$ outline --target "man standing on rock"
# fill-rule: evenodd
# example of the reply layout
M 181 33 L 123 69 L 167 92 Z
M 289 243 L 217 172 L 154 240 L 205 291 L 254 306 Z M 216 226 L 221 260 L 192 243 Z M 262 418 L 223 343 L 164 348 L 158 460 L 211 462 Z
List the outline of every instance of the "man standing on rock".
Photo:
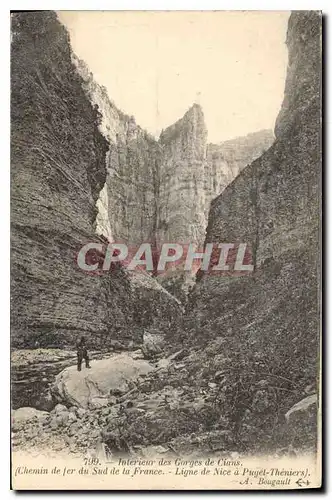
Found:
M 85 341 L 85 338 L 82 336 L 80 340 L 77 344 L 77 370 L 81 372 L 81 365 L 84 358 L 85 362 L 86 368 L 91 368 L 89 364 L 89 358 L 87 349 Z

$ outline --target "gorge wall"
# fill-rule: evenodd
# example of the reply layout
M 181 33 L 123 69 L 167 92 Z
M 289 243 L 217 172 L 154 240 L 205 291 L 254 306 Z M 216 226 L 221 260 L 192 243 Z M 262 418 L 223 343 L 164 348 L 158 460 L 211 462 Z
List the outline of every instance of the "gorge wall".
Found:
M 162 316 L 163 307 L 168 307 L 170 314 L 178 315 L 180 310 L 178 303 L 148 276 L 138 282 L 134 280 L 120 267 L 102 276 L 85 273 L 79 269 L 75 260 L 78 251 L 86 242 L 98 240 L 95 233 L 97 225 L 103 224 L 109 232 L 111 227 L 107 219 L 109 212 L 98 211 L 95 203 L 105 204 L 105 189 L 99 201 L 107 175 L 106 158 L 111 156 L 109 144 L 100 131 L 102 117 L 86 95 L 83 81 L 74 64 L 67 31 L 59 22 L 54 12 L 20 12 L 12 15 L 11 82 L 11 318 L 12 346 L 30 347 L 37 341 L 43 346 L 75 344 L 78 336 L 85 334 L 94 347 L 107 347 L 112 339 L 139 340 L 143 334 L 143 326 L 149 325 L 147 311 L 142 311 L 137 304 L 144 299 L 154 312 L 156 320 Z M 101 236 L 99 242 L 106 242 Z
M 176 362 L 157 370 L 140 384 L 140 393 L 150 394 L 154 406 L 145 413 L 129 412 L 124 419 L 110 419 L 105 427 L 112 444 L 112 432 L 129 431 L 123 435 L 134 444 L 160 445 L 176 439 L 175 451 L 205 452 L 271 453 L 277 457 L 296 448 L 317 446 L 314 408 L 290 416 L 290 425 L 284 417 L 293 405 L 318 390 L 319 307 L 318 303 L 319 263 L 321 136 L 321 15 L 313 11 L 291 13 L 287 37 L 289 60 L 283 105 L 276 122 L 274 144 L 252 162 L 272 139 L 264 130 L 261 145 L 256 149 L 256 136 L 208 146 L 202 109 L 195 104 L 183 118 L 163 132 L 158 142 L 113 104 L 102 87 L 95 84 L 86 66 L 72 54 L 68 34 L 51 11 L 12 14 L 11 107 L 11 306 L 12 347 L 32 347 L 37 339 L 42 346 L 73 346 L 79 335 L 86 334 L 91 348 L 110 347 L 114 339 L 141 342 L 144 329 L 168 332 L 168 350 L 176 354 Z M 128 240 L 134 244 L 149 241 L 159 244 L 164 239 L 202 241 L 206 232 L 205 242 L 245 242 L 253 249 L 254 272 L 245 276 L 216 276 L 199 273 L 186 310 L 154 279 L 145 273 L 133 275 L 118 265 L 105 275 L 84 274 L 74 262 L 77 252 L 87 241 Z M 175 405 L 167 404 L 168 391 L 179 394 Z M 212 201 L 206 231 L 204 223 L 212 197 L 220 191 L 220 195 Z M 162 392 L 162 404 L 155 404 L 157 391 Z M 245 153 L 248 138 L 251 153 Z
M 194 104 L 182 118 L 161 133 L 159 140 L 162 152 L 159 173 L 159 206 L 157 229 L 157 242 L 171 241 L 178 242 L 203 244 L 211 200 L 223 191 L 245 166 L 261 155 L 272 143 L 274 139 L 272 131 L 264 130 L 228 141 L 217 144 L 207 144 L 207 130 L 204 120 L 203 110 L 198 104 Z
M 158 282 L 147 275 L 143 277 L 132 276 L 122 268 L 115 268 L 112 274 L 101 276 L 83 273 L 74 260 L 80 248 L 89 241 L 123 240 L 133 245 L 149 241 L 157 246 L 164 241 L 203 243 L 209 205 L 212 198 L 223 189 L 236 173 L 237 167 L 229 167 L 220 150 L 224 145 L 207 146 L 203 111 L 197 104 L 193 105 L 181 119 L 162 133 L 158 141 L 137 125 L 134 118 L 121 112 L 109 98 L 105 89 L 95 82 L 87 66 L 72 53 L 68 32 L 52 12 L 13 13 L 12 20 L 11 81 L 11 191 L 12 207 L 11 230 L 11 316 L 13 345 L 32 346 L 36 340 L 43 345 L 72 345 L 77 336 L 83 333 L 94 339 L 95 345 L 105 345 L 113 339 L 141 339 L 144 328 L 153 327 L 158 323 L 161 329 L 181 313 L 181 305 Z M 247 161 L 257 154 L 257 149 L 248 152 Z M 261 146 L 266 147 L 265 131 Z
M 112 240 L 130 242 L 133 246 L 145 242 L 153 242 L 155 237 L 156 211 L 160 149 L 156 140 L 136 124 L 134 117 L 125 114 L 117 108 L 107 95 L 106 89 L 96 83 L 92 74 L 84 62 L 74 56 L 74 62 L 82 79 L 82 84 L 87 97 L 98 109 L 101 115 L 100 131 L 107 140 L 109 145 L 106 160 L 107 180 L 98 202 L 99 213 L 97 221 L 98 225 L 97 231 Z
M 245 447 L 254 445 L 263 448 L 279 434 L 296 446 L 301 442 L 316 446 L 315 428 L 303 425 L 308 415 L 300 416 L 299 425 L 293 435 L 285 423 L 284 414 L 296 403 L 317 390 L 319 335 L 319 310 L 318 297 L 319 275 L 319 255 L 321 140 L 321 120 L 320 116 L 321 96 L 321 17 L 319 12 L 293 12 L 290 17 L 287 36 L 289 59 L 284 100 L 275 127 L 276 140 L 271 148 L 249 166 L 211 203 L 206 241 L 247 242 L 253 249 L 255 269 L 253 274 L 240 277 L 231 276 L 217 277 L 200 273 L 188 307 L 187 340 L 203 347 L 220 339 L 214 354 L 217 360 L 220 348 L 227 357 L 215 363 L 211 377 L 222 374 L 227 403 L 239 442 Z M 210 353 L 210 360 L 213 366 L 214 356 Z

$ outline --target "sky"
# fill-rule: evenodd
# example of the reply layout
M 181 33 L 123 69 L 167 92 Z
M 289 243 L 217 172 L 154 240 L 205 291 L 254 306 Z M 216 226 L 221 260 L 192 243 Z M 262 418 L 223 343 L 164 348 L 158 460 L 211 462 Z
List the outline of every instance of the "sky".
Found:
M 110 97 L 118 107 L 127 114 L 135 116 L 136 122 L 157 138 L 161 131 L 183 116 L 189 107 L 196 101 L 203 107 L 209 142 L 216 143 L 262 129 L 273 128 L 283 97 L 287 64 L 286 31 L 290 12 L 282 11 L 149 12 L 145 11 L 62 11 L 57 14 L 69 31 L 74 52 L 86 62 L 98 83 L 105 86 Z

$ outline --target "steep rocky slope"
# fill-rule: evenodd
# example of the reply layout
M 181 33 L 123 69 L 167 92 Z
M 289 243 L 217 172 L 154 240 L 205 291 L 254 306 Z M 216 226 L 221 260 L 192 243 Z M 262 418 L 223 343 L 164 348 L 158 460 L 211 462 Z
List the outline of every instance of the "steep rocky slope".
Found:
M 112 240 L 124 241 L 136 246 L 142 242 L 150 242 L 157 247 L 164 242 L 197 243 L 202 245 L 204 241 L 207 218 L 211 200 L 222 191 L 235 177 L 244 166 L 261 154 L 272 143 L 273 135 L 271 131 L 262 131 L 216 145 L 211 144 L 207 145 L 207 132 L 202 108 L 195 103 L 182 118 L 161 133 L 158 141 L 137 125 L 133 116 L 129 116 L 120 111 L 109 97 L 105 88 L 96 83 L 92 74 L 84 62 L 74 56 L 74 62 L 84 82 L 83 87 L 89 99 L 98 109 L 101 114 L 100 130 L 110 143 L 107 155 L 107 180 L 98 202 L 97 231 Z
M 87 97 L 83 81 L 73 63 L 68 34 L 53 12 L 28 12 L 12 15 L 11 85 L 11 203 L 11 295 L 12 345 L 26 347 L 38 340 L 43 345 L 70 345 L 83 333 L 92 338 L 95 345 L 106 347 L 111 338 L 136 339 L 142 338 L 143 333 L 134 303 L 140 300 L 143 294 L 149 307 L 155 308 L 153 301 L 149 302 L 153 286 L 140 287 L 140 296 L 136 298 L 137 286 L 131 286 L 129 274 L 120 268 L 114 268 L 111 274 L 95 275 L 85 273 L 79 269 L 75 261 L 77 253 L 84 243 L 98 240 L 95 233 L 96 227 L 102 222 L 108 231 L 111 227 L 101 211 L 97 221 L 98 209 L 96 203 L 105 184 L 107 172 L 105 159 L 110 146 L 100 131 L 102 118 L 95 105 Z M 159 287 L 159 302 L 177 306 L 177 302 Z
M 276 139 L 272 147 L 243 171 L 211 205 L 206 241 L 237 241 L 249 243 L 253 249 L 255 270 L 252 275 L 240 277 L 214 277 L 201 273 L 192 297 L 192 323 L 187 328 L 192 340 L 205 345 L 208 339 L 220 338 L 225 357 L 211 373 L 222 372 L 223 385 L 227 394 L 227 406 L 240 442 L 249 447 L 256 440 L 257 447 L 264 446 L 259 440 L 272 441 L 284 425 L 284 415 L 291 406 L 317 390 L 319 330 L 318 287 L 320 202 L 319 197 L 321 158 L 320 104 L 321 44 L 321 16 L 315 12 L 295 12 L 290 16 L 287 38 L 289 61 L 284 101 L 275 126 Z M 308 446 L 315 444 L 315 430 L 310 426 L 310 433 L 306 427 L 292 437 L 294 445 L 306 440 Z

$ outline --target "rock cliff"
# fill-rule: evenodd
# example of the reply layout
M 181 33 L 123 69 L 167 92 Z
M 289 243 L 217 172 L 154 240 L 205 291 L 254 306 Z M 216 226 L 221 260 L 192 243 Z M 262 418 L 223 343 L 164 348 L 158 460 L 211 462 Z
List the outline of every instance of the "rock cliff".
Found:
M 158 248 L 163 242 L 194 243 L 203 244 L 211 200 L 225 188 L 245 166 L 258 156 L 272 143 L 273 135 L 271 131 L 262 131 L 216 145 L 211 144 L 207 145 L 207 132 L 202 108 L 195 103 L 182 118 L 161 133 L 158 141 L 136 124 L 134 117 L 123 114 L 109 97 L 105 88 L 96 83 L 92 74 L 86 64 L 74 56 L 74 62 L 84 82 L 83 86 L 89 99 L 98 109 L 101 114 L 100 130 L 109 143 L 109 149 L 107 155 L 107 179 L 98 201 L 97 231 L 113 241 L 126 241 L 133 246 L 145 242 L 150 242 Z
M 161 445 L 184 456 L 236 451 L 241 455 L 292 456 L 315 450 L 317 443 L 317 416 L 319 325 L 318 285 L 320 204 L 319 197 L 321 158 L 320 86 L 321 36 L 321 16 L 316 11 L 291 13 L 288 30 L 289 63 L 284 102 L 276 123 L 276 140 L 270 148 L 243 171 L 212 203 L 205 242 L 247 242 L 253 247 L 254 273 L 241 276 L 217 276 L 199 272 L 196 285 L 191 294 L 182 325 L 169 335 L 170 363 L 147 377 L 139 386 L 138 396 L 129 400 L 133 409 L 120 433 L 130 445 Z M 104 440 L 113 449 L 126 449 L 123 444 L 118 445 L 117 422 L 113 420 L 105 423 Z M 148 405 L 166 397 L 168 406 Z M 140 415 L 138 411 L 143 400 L 149 411 Z
M 144 295 L 147 304 L 154 309 L 153 300 L 148 301 L 153 286 L 141 286 L 139 299 L 136 285 L 131 286 L 130 277 L 122 268 L 115 268 L 112 273 L 100 276 L 85 273 L 78 268 L 76 261 L 77 252 L 86 242 L 98 240 L 95 232 L 110 234 L 112 226 L 108 220 L 109 216 L 117 217 L 108 208 L 107 193 L 104 188 L 107 175 L 107 163 L 111 153 L 107 134 L 102 134 L 104 122 L 95 104 L 88 99 L 83 80 L 74 63 L 67 32 L 53 12 L 14 13 L 12 19 L 11 86 L 11 297 L 12 346 L 29 347 L 37 340 L 42 345 L 70 345 L 83 333 L 92 338 L 95 345 L 107 347 L 107 342 L 113 338 L 138 340 L 144 335 L 134 304 Z M 177 302 L 159 286 L 158 304 L 165 302 L 177 308 Z M 127 135 L 131 134 L 129 121 Z M 99 241 L 103 243 L 105 239 L 100 236 Z
M 169 331 L 168 357 L 157 362 L 159 367 L 134 383 L 134 388 L 109 407 L 99 400 L 90 411 L 55 407 L 52 416 L 39 415 L 44 422 L 29 423 L 31 412 L 14 425 L 22 430 L 17 442 L 21 446 L 31 446 L 30 441 L 49 445 L 54 437 L 61 438 L 64 450 L 73 445 L 84 453 L 102 439 L 113 452 L 140 452 L 152 445 L 161 445 L 162 451 L 194 456 L 205 455 L 266 453 L 275 458 L 317 446 L 315 407 L 317 388 L 319 334 L 319 262 L 321 135 L 321 15 L 313 11 L 292 12 L 287 33 L 289 60 L 284 101 L 276 123 L 274 144 L 236 177 L 211 204 L 205 242 L 248 242 L 253 250 L 254 273 L 243 276 L 215 276 L 200 272 L 181 325 L 179 319 L 181 308 L 148 274 L 132 274 L 117 265 L 110 276 L 79 275 L 73 263 L 73 252 L 86 240 L 96 240 L 95 230 L 109 238 L 143 237 L 156 237 L 159 226 L 163 238 L 172 224 L 173 201 L 168 200 L 173 191 L 188 198 L 199 184 L 200 217 L 207 207 L 202 201 L 212 195 L 209 175 L 197 180 L 198 172 L 214 170 L 223 183 L 217 163 L 224 160 L 215 147 L 216 156 L 210 166 L 203 146 L 205 130 L 200 107 L 193 106 L 181 121 L 165 131 L 157 144 L 110 103 L 109 118 L 97 114 L 98 95 L 92 98 L 81 68 L 72 62 L 67 34 L 51 12 L 14 14 L 12 60 L 12 336 L 14 345 L 38 339 L 66 343 L 73 333 L 84 332 L 101 341 L 114 335 L 121 339 L 151 327 Z M 133 215 L 128 228 L 112 220 L 112 168 L 116 164 L 117 191 L 126 198 Z M 142 224 L 140 200 L 140 169 L 155 203 L 152 226 Z M 174 176 L 185 174 L 183 185 L 167 174 L 175 165 Z M 191 238 L 200 233 L 200 221 L 187 236 Z M 120 212 L 125 203 L 119 195 L 115 204 Z M 128 191 L 122 176 L 136 185 Z M 138 169 L 142 148 L 146 153 L 144 163 Z M 159 186 L 160 173 L 169 189 Z M 89 428 L 88 439 L 80 432 Z M 157 322 L 167 317 L 168 325 Z M 119 159 L 123 147 L 125 160 Z M 156 174 L 152 181 L 147 172 Z
M 80 245 L 94 237 L 95 204 L 106 178 L 104 159 L 107 149 L 107 142 L 98 131 L 98 114 L 84 95 L 79 78 L 72 65 L 68 34 L 52 12 L 35 13 L 13 14 L 12 21 L 11 84 L 11 188 L 12 210 L 11 214 L 12 316 L 12 333 L 14 342 L 24 343 L 28 340 L 42 336 L 50 338 L 69 335 L 71 331 L 94 331 L 104 329 L 107 322 L 107 298 L 100 279 L 83 274 L 75 265 L 74 257 Z

